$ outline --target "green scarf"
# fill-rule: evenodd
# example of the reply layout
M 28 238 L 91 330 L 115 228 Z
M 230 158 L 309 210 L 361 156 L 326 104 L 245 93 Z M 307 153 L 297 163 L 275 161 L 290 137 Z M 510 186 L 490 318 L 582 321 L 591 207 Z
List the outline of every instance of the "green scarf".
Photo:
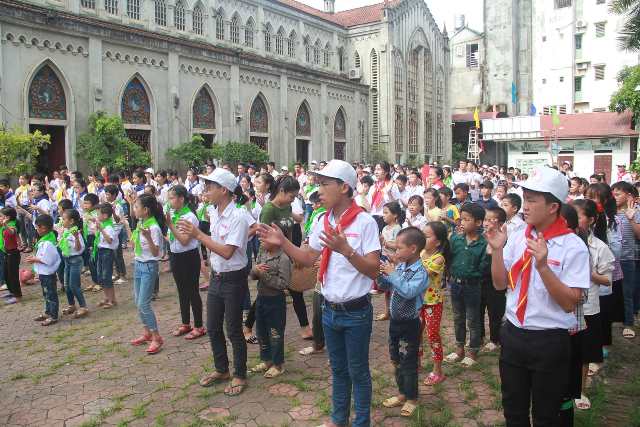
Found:
M 7 228 L 11 228 L 16 229 L 16 221 L 14 220 L 9 220 L 6 225 L 0 227 L 0 251 L 7 253 L 6 252 L 5 247 L 4 236 L 4 232 Z
M 45 242 L 49 242 L 53 244 L 56 247 L 57 243 L 54 231 L 49 231 L 49 232 L 39 238 L 36 244 L 36 254 L 39 249 L 41 244 Z
M 190 212 L 190 210 L 187 206 L 183 206 L 180 210 L 174 212 L 172 216 L 172 222 L 175 227 L 177 223 L 180 218 Z M 174 235 L 171 231 L 171 229 L 170 228 L 168 232 L 170 242 L 172 242 L 176 239 Z
M 143 228 L 147 229 L 154 225 L 158 226 L 158 223 L 155 217 L 148 217 L 144 222 L 139 220 L 135 229 L 132 234 L 131 239 L 134 243 L 134 252 L 136 256 L 141 256 L 142 252 L 142 248 L 140 240 L 140 230 Z
M 197 213 L 197 217 L 199 221 L 204 221 L 205 216 L 207 208 L 210 206 L 210 203 L 206 202 L 198 209 Z
M 69 229 L 65 229 L 62 234 L 57 246 L 61 251 L 62 255 L 65 257 L 69 257 L 71 252 L 71 247 L 70 247 L 68 238 L 72 235 L 79 231 L 77 226 L 74 226 Z
M 304 232 L 307 236 L 308 235 L 315 220 L 319 215 L 326 212 L 326 210 L 324 207 L 320 207 L 312 212 L 304 226 Z
M 92 210 L 94 211 L 86 212 L 89 217 L 89 218 L 83 221 L 83 234 L 82 232 L 85 241 L 89 240 L 88 239 L 89 231 L 89 222 L 91 219 L 91 217 L 96 217 L 96 210 Z
M 95 260 L 97 255 L 99 244 L 102 239 L 102 232 L 98 231 L 93 243 L 92 253 L 91 257 Z M 106 220 L 101 222 L 101 229 L 103 229 L 110 226 L 112 227 L 114 223 L 113 218 L 109 218 Z

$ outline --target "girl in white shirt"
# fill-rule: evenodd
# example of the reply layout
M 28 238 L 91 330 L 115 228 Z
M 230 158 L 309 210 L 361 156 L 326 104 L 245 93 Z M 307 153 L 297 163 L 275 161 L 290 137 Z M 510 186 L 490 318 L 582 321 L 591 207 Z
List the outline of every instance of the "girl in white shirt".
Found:
M 418 229 L 423 230 L 429 222 L 424 216 L 424 201 L 422 197 L 418 195 L 414 195 L 409 198 L 408 203 L 407 215 L 406 219 L 403 224 L 402 228 L 413 227 L 420 228 Z
M 82 222 L 80 214 L 76 209 L 65 209 L 62 215 L 62 224 L 63 228 L 59 234 L 58 239 L 58 247 L 62 255 L 62 260 L 64 264 L 64 286 L 69 306 L 63 310 L 63 314 L 69 315 L 73 314 L 76 319 L 88 315 L 88 310 L 81 286 L 81 273 L 83 265 L 83 260 L 82 255 L 85 248 L 84 240 L 81 235 L 82 229 Z M 79 306 L 79 308 L 76 308 L 76 299 Z
M 199 242 L 194 238 L 180 231 L 177 226 L 179 220 L 190 221 L 195 227 L 199 227 L 199 221 L 188 205 L 189 195 L 188 190 L 183 185 L 176 185 L 168 191 L 168 203 L 170 208 L 166 214 L 166 223 L 168 227 L 169 255 L 171 269 L 178 291 L 182 324 L 173 332 L 173 336 L 181 336 L 186 334 L 185 339 L 192 340 L 206 335 L 206 330 L 203 325 L 202 310 L 202 302 L 199 292 L 198 285 L 200 270 Z M 190 321 L 190 310 L 193 310 L 194 326 L 192 329 Z
M 158 264 L 161 254 L 161 247 L 163 243 L 162 231 L 158 223 L 158 219 L 163 213 L 159 210 L 157 201 L 154 196 L 143 194 L 137 198 L 133 206 L 133 214 L 138 220 L 137 226 L 132 235 L 132 240 L 134 244 L 135 261 L 134 268 L 134 301 L 137 307 L 140 318 L 143 324 L 143 335 L 131 341 L 132 345 L 138 346 L 150 342 L 149 346 L 146 350 L 148 354 L 157 354 L 161 349 L 163 342 L 158 330 L 157 320 L 152 308 L 151 303 L 155 282 L 158 277 Z
M 374 186 L 370 190 L 370 196 L 371 208 L 370 213 L 376 221 L 381 232 L 385 225 L 382 217 L 384 204 L 400 199 L 400 194 L 397 187 L 391 177 L 390 170 L 390 166 L 388 162 L 384 161 L 376 164 L 374 172 L 376 179 Z

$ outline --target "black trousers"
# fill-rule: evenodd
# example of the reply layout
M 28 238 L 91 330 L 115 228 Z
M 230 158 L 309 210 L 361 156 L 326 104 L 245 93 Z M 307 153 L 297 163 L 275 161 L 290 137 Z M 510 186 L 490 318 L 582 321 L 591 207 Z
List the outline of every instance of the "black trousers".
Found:
M 325 344 L 324 334 L 322 322 L 322 306 L 324 302 L 324 298 L 321 293 L 314 291 L 313 296 L 313 307 L 312 328 L 314 348 L 318 350 L 324 348 Z
M 301 328 L 307 327 L 309 324 L 308 316 L 307 315 L 306 304 L 302 292 L 295 291 L 290 289 L 287 289 L 292 299 L 294 310 L 298 319 Z M 255 299 L 250 309 L 244 324 L 244 326 L 252 330 L 255 322 Z
M 484 318 L 485 312 L 488 312 L 489 322 L 489 333 L 490 341 L 496 344 L 500 344 L 500 331 L 502 324 L 502 320 L 505 313 L 506 299 L 506 290 L 499 291 L 494 288 L 491 279 L 484 279 L 481 285 L 480 320 L 480 336 L 483 341 L 485 337 L 485 325 Z
M 170 264 L 173 276 L 177 287 L 180 307 L 182 324 L 190 324 L 190 310 L 193 310 L 194 325 L 197 329 L 203 326 L 202 308 L 202 302 L 199 290 L 200 256 L 199 250 L 197 248 L 186 252 L 178 253 L 170 253 Z
M 226 332 L 232 346 L 234 365 L 234 371 L 233 376 L 242 379 L 246 379 L 247 347 L 242 330 L 242 304 L 248 289 L 247 273 L 245 268 L 234 272 L 219 274 L 212 274 L 207 297 L 207 328 L 214 357 L 215 370 L 220 373 L 229 373 L 229 362 L 225 334 L 222 327 L 226 324 Z
M 535 331 L 518 328 L 507 321 L 501 329 L 501 352 L 499 366 L 500 370 L 503 407 L 507 427 L 533 427 L 552 426 L 557 419 L 563 397 L 567 389 L 568 377 L 567 373 L 570 365 L 570 337 L 567 330 L 556 329 Z M 530 405 L 534 424 L 530 422 Z
M 22 297 L 21 287 L 19 280 L 19 268 L 21 257 L 20 251 L 14 250 L 16 251 L 8 251 L 6 254 L 4 270 L 5 274 L 5 279 L 7 288 L 12 295 L 19 298 Z
M 418 318 L 409 320 L 397 320 L 391 319 L 389 326 L 389 347 L 390 357 L 395 366 L 395 376 L 397 385 L 400 393 L 404 395 L 409 400 L 413 400 L 417 399 L 418 393 L 418 353 L 420 342 L 420 320 Z

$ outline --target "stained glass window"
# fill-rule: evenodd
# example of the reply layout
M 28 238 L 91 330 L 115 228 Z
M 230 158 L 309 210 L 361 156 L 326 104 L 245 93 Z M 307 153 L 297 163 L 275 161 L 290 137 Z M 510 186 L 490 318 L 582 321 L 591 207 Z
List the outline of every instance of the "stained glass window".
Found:
M 301 136 L 311 136 L 311 128 L 310 115 L 308 110 L 306 104 L 303 103 L 300 107 L 296 119 L 296 135 Z
M 346 125 L 344 115 L 341 109 L 337 112 L 334 123 L 334 139 L 346 139 Z
M 198 93 L 194 102 L 193 109 L 193 127 L 200 129 L 215 129 L 215 109 L 213 101 L 208 91 L 203 87 Z
M 37 73 L 34 77 L 29 90 L 29 113 L 31 118 L 66 120 L 66 101 L 63 87 L 58 77 L 49 65 L 44 65 Z
M 144 87 L 140 80 L 136 77 L 134 78 L 128 83 L 123 95 L 121 105 L 121 112 L 124 123 L 129 124 L 150 124 L 150 105 L 148 96 Z
M 268 133 L 268 115 L 266 107 L 262 98 L 261 97 L 257 97 L 254 102 L 251 109 L 250 116 L 250 132 L 261 133 Z

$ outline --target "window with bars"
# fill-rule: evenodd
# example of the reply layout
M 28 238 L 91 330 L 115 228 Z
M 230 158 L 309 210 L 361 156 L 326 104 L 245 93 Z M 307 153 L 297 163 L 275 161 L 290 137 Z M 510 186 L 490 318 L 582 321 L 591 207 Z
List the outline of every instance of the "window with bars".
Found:
M 272 37 L 271 32 L 271 28 L 267 27 L 264 32 L 264 50 L 267 52 L 271 52 L 271 39 Z
M 223 40 L 225 39 L 224 28 L 224 16 L 222 12 L 218 12 L 216 16 L 216 39 L 219 40 Z
M 345 71 L 345 65 L 344 50 L 341 46 L 337 51 L 338 59 L 338 63 L 339 71 L 341 72 Z
M 305 58 L 306 62 L 310 63 L 311 61 L 311 50 L 312 48 L 308 40 L 306 40 L 304 41 L 305 53 Z
M 95 0 L 81 0 L 81 6 L 84 8 L 91 9 L 95 9 L 96 5 Z
M 356 68 L 360 68 L 361 66 L 361 62 L 360 57 L 357 51 L 356 51 L 354 55 L 354 67 Z
M 597 22 L 599 23 L 595 23 L 595 30 L 596 36 L 597 38 L 601 38 L 605 36 L 606 24 L 606 22 Z
M 410 154 L 414 154 L 418 152 L 418 97 L 417 88 L 418 84 L 419 62 L 420 53 L 417 48 L 409 53 L 407 68 L 407 74 L 408 128 L 408 150 Z
M 575 49 L 578 50 L 582 49 L 583 34 L 576 34 L 575 37 Z
M 250 18 L 245 27 L 245 46 L 252 48 L 254 44 L 254 22 Z
M 380 141 L 379 132 L 379 94 L 378 96 L 379 88 L 379 68 L 378 55 L 374 48 L 371 52 L 370 58 L 371 62 L 370 100 L 371 106 L 371 138 L 373 146 L 377 147 Z
M 363 120 L 360 120 L 358 126 L 359 130 L 360 148 L 360 152 L 361 158 L 364 162 L 366 159 L 366 154 L 367 152 L 366 147 L 365 128 L 365 124 Z
M 275 44 L 276 46 L 276 54 L 280 55 L 284 55 L 284 38 L 285 40 L 284 30 L 281 28 L 278 32 L 276 36 Z
M 155 0 L 155 24 L 162 26 L 167 26 L 167 10 L 165 0 Z
M 433 152 L 433 115 L 432 111 L 425 111 L 425 154 L 431 155 Z
M 319 64 L 320 62 L 320 57 L 321 45 L 320 47 L 319 41 L 317 41 L 313 48 L 313 63 L 315 64 Z
M 323 52 L 323 63 L 324 67 L 329 67 L 330 65 L 330 46 L 327 44 L 324 49 Z
M 572 0 L 555 0 L 555 8 L 558 9 L 562 8 L 571 7 L 572 3 Z
M 140 0 L 127 0 L 127 16 L 132 19 L 139 20 L 140 18 Z
M 240 42 L 240 27 L 239 18 L 236 14 L 232 18 L 230 25 L 230 39 L 232 43 L 239 44 Z
M 174 25 L 178 31 L 184 31 L 185 29 L 185 11 L 184 4 L 182 1 L 178 1 L 176 4 L 174 12 Z
M 295 49 L 296 41 L 296 35 L 294 31 L 292 31 L 287 41 L 287 52 L 289 57 L 294 58 L 296 55 Z
M 117 15 L 118 13 L 118 0 L 105 0 L 105 10 L 108 14 Z
M 574 91 L 577 93 L 582 91 L 582 77 L 575 77 L 574 80 Z
M 394 122 L 395 134 L 395 151 L 398 153 L 402 153 L 404 150 L 404 126 L 403 107 L 399 105 L 395 105 L 395 118 Z
M 466 68 L 478 68 L 479 64 L 479 46 L 476 42 L 472 44 L 466 44 Z
M 202 8 L 200 4 L 199 4 L 194 7 L 192 15 L 192 26 L 193 32 L 199 35 L 203 34 L 204 23 L 203 14 Z
M 436 94 L 436 128 L 435 155 L 444 155 L 444 121 L 443 117 L 444 107 L 444 79 L 440 72 L 437 83 Z
M 599 65 L 595 65 L 594 68 L 595 76 L 595 80 L 604 80 L 605 78 L 605 65 L 601 64 Z
M 557 105 L 555 106 L 544 106 L 543 109 L 543 115 L 552 115 L 554 110 L 554 108 L 558 110 L 558 114 L 566 114 L 566 105 Z
M 404 77 L 403 75 L 404 69 L 401 52 L 396 51 L 394 58 L 394 97 L 397 101 L 403 98 Z

